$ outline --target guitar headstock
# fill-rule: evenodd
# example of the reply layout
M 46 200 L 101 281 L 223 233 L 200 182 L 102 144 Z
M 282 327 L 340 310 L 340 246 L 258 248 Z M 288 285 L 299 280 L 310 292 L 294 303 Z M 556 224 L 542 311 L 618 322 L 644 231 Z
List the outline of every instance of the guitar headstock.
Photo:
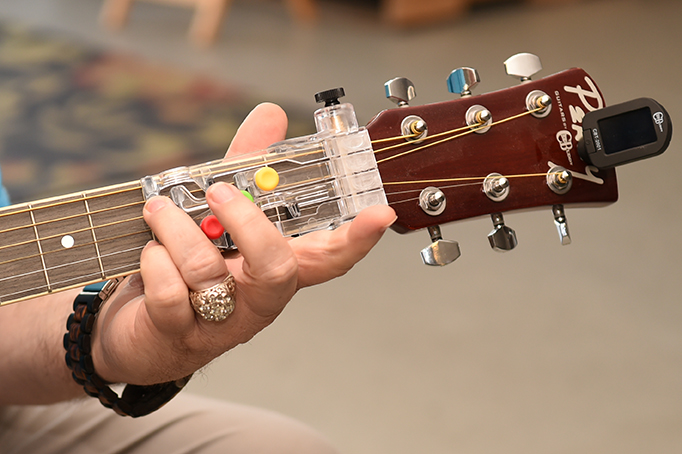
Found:
M 495 228 L 491 234 L 491 246 L 505 251 L 515 246 L 514 234 L 504 224 L 501 212 L 547 206 L 552 208 L 563 243 L 569 242 L 563 213 L 563 204 L 605 204 L 615 202 L 618 196 L 615 171 L 587 166 L 578 156 L 577 145 L 582 135 L 582 119 L 587 112 L 604 107 L 603 96 L 590 76 L 581 69 L 572 69 L 532 82 L 529 78 L 539 67 L 539 60 L 529 54 L 520 54 L 505 62 L 507 73 L 522 78 L 522 83 L 513 87 L 481 95 L 471 95 L 471 89 L 478 81 L 478 73 L 469 67 L 453 71 L 448 81 L 449 90 L 461 93 L 460 99 L 419 106 L 409 106 L 404 101 L 400 107 L 380 112 L 367 126 L 389 203 L 399 215 L 393 228 L 400 233 L 429 227 L 435 242 L 439 234 L 433 230 L 440 224 L 488 214 L 492 216 Z

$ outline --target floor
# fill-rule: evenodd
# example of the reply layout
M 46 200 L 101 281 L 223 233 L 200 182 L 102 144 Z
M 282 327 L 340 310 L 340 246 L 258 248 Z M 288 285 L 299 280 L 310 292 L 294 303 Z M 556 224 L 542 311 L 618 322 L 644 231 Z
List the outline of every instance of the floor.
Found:
M 682 452 L 682 308 L 679 287 L 682 265 L 682 215 L 679 176 L 682 158 L 676 139 L 661 157 L 622 167 L 619 173 L 620 201 L 604 209 L 566 208 L 574 244 L 561 247 L 548 209 L 506 215 L 507 223 L 518 231 L 520 246 L 504 255 L 491 251 L 485 236 L 491 228 L 489 219 L 476 219 L 444 226 L 444 236 L 459 241 L 464 255 L 455 263 L 438 270 L 422 266 L 417 252 L 430 242 L 425 231 L 402 236 L 390 231 L 371 255 L 341 280 L 301 291 L 275 325 L 217 361 L 191 383 L 191 391 L 273 408 L 306 421 L 325 433 L 344 453 L 523 454 Z M 296 102 L 313 110 L 315 91 L 342 85 L 363 123 L 391 104 L 383 98 L 383 82 L 397 76 L 407 76 L 417 85 L 416 105 L 454 98 L 446 91 L 445 78 L 456 66 L 476 66 L 482 78 L 477 94 L 504 88 L 516 83 L 504 74 L 502 61 L 516 52 L 536 52 L 543 60 L 542 77 L 572 66 L 584 67 L 599 84 L 609 104 L 647 95 L 664 104 L 675 122 L 682 117 L 681 2 L 674 0 L 587 0 L 566 5 L 536 6 L 512 1 L 472 11 L 467 17 L 420 30 L 400 31 L 380 24 L 375 10 L 357 2 L 323 1 L 318 26 L 302 27 L 291 21 L 280 1 L 235 1 L 218 44 L 210 50 L 196 50 L 184 39 L 190 16 L 187 11 L 148 4 L 137 5 L 128 29 L 115 35 L 98 28 L 99 0 L 0 0 L 0 20 L 13 19 L 58 30 L 97 46 L 113 48 L 199 71 L 263 94 L 263 101 Z

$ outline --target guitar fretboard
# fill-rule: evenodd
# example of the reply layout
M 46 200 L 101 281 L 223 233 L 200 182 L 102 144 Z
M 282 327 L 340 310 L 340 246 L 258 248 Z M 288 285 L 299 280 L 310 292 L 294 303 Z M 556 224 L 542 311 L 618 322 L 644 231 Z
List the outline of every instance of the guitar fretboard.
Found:
M 0 305 L 6 304 L 36 296 L 132 273 L 139 269 L 139 259 L 141 250 L 152 237 L 152 233 L 142 219 L 143 195 L 138 181 L 14 206 L 0 210 Z

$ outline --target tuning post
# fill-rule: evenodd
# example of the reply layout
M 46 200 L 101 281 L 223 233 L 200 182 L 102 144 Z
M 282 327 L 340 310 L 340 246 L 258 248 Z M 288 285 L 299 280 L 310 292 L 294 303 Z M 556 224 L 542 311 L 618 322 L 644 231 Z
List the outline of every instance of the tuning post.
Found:
M 566 245 L 571 244 L 571 240 L 569 232 L 567 223 L 567 219 L 564 212 L 564 207 L 560 204 L 556 204 L 558 205 L 553 205 L 552 210 L 554 217 L 554 222 L 558 232 L 560 239 L 562 245 Z
M 401 132 L 404 138 L 408 141 L 418 143 L 424 140 L 428 134 L 428 125 L 422 118 L 416 115 L 409 115 L 402 120 L 401 125 Z
M 456 241 L 448 240 L 443 240 L 440 228 L 438 225 L 428 227 L 428 231 L 432 242 L 432 244 L 421 250 L 420 254 L 424 264 L 431 266 L 444 266 L 456 260 L 461 254 L 459 245 Z
M 510 183 L 508 179 L 499 173 L 491 173 L 483 180 L 483 190 L 490 200 L 497 202 L 500 202 L 506 199 L 510 191 Z
M 490 111 L 483 106 L 479 105 L 472 105 L 467 111 L 465 115 L 466 122 L 469 127 L 477 133 L 482 134 L 489 131 L 492 123 L 492 115 Z
M 399 77 L 387 81 L 384 85 L 386 97 L 390 100 L 398 105 L 398 107 L 407 107 L 412 99 L 417 96 L 414 84 L 408 79 L 403 77 Z
M 515 231 L 509 227 L 505 225 L 502 213 L 492 213 L 491 217 L 494 229 L 487 235 L 491 246 L 495 251 L 504 252 L 514 249 L 518 243 Z
M 472 94 L 471 89 L 480 83 L 480 78 L 476 69 L 468 67 L 461 67 L 451 72 L 447 79 L 447 84 L 449 92 L 459 94 L 463 97 L 471 96 Z
M 439 188 L 433 187 L 427 187 L 420 193 L 419 200 L 420 206 L 425 213 L 434 216 L 440 215 L 446 209 L 446 198 L 444 193 Z
M 506 73 L 513 77 L 519 78 L 522 83 L 525 82 L 530 81 L 532 76 L 540 71 L 542 68 L 541 62 L 538 56 L 528 53 L 519 53 L 508 58 L 504 63 Z
M 571 189 L 573 178 L 571 172 L 560 166 L 556 166 L 549 169 L 546 179 L 548 187 L 555 193 L 561 195 L 566 194 Z
M 551 111 L 552 103 L 551 97 L 544 92 L 539 90 L 533 90 L 526 97 L 526 109 L 532 113 L 530 114 L 537 118 L 543 118 L 549 115 Z

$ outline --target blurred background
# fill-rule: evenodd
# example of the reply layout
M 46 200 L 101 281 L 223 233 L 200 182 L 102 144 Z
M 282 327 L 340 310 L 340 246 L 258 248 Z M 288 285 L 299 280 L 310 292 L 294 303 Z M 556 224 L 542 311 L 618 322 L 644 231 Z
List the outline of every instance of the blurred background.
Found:
M 492 227 L 487 217 L 443 226 L 444 237 L 460 241 L 463 257 L 444 269 L 422 266 L 418 251 L 431 242 L 426 232 L 399 235 L 389 231 L 375 250 L 342 279 L 301 291 L 276 323 L 249 343 L 224 355 L 191 382 L 189 391 L 274 409 L 303 420 L 325 433 L 343 453 L 520 454 L 682 452 L 682 307 L 680 303 L 682 228 L 679 183 L 682 154 L 676 138 L 663 156 L 619 168 L 620 201 L 602 209 L 566 208 L 573 244 L 560 246 L 550 209 L 504 215 L 519 237 L 519 247 L 503 255 L 490 250 L 486 236 Z M 485 93 L 518 83 L 504 74 L 503 60 L 520 51 L 541 56 L 544 76 L 578 65 L 598 82 L 608 105 L 647 95 L 664 104 L 676 124 L 682 122 L 681 2 L 674 0 L 507 1 L 452 5 L 422 17 L 430 1 L 412 2 L 417 11 L 391 10 L 390 1 L 315 1 L 316 21 L 298 20 L 286 2 L 275 0 L 234 0 L 212 46 L 199 46 L 188 37 L 192 9 L 137 1 L 126 27 L 116 34 L 99 24 L 100 0 L 0 0 L 0 159 L 5 183 L 16 202 L 136 178 L 174 166 L 220 158 L 241 118 L 260 101 L 278 101 L 290 114 L 292 136 L 313 132 L 314 92 L 342 85 L 362 124 L 392 105 L 383 96 L 383 82 L 401 75 L 414 81 L 418 95 L 412 105 L 453 99 L 444 82 L 451 70 L 464 65 L 477 68 L 482 80 L 474 92 Z

